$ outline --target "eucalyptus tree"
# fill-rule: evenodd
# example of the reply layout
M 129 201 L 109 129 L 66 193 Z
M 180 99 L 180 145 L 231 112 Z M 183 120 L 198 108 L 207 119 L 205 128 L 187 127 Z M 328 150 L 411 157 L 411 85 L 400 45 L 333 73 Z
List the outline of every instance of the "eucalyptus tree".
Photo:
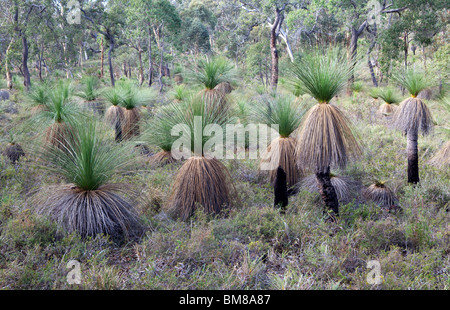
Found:
M 86 8 L 80 8 L 82 15 L 93 31 L 102 34 L 109 44 L 108 60 L 111 85 L 115 86 L 115 80 L 112 59 L 113 55 L 112 54 L 114 50 L 117 46 L 119 37 L 121 34 L 122 29 L 125 24 L 125 16 L 124 12 L 127 4 L 125 2 L 112 0 L 106 2 L 99 0 L 86 2 Z

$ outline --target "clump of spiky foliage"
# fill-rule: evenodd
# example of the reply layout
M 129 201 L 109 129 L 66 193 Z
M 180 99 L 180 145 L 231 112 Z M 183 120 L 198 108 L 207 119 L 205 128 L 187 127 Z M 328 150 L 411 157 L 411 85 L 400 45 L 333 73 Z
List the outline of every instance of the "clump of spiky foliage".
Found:
M 107 141 L 100 130 L 100 125 L 90 120 L 83 123 L 74 124 L 73 138 L 60 143 L 64 145 L 65 150 L 51 145 L 46 148 L 40 153 L 42 160 L 46 163 L 45 168 L 65 179 L 68 184 L 52 186 L 46 196 L 38 198 L 37 205 L 37 212 L 48 216 L 59 224 L 60 228 L 69 233 L 75 231 L 84 237 L 100 234 L 108 234 L 114 237 L 129 237 L 139 225 L 137 213 L 134 209 L 136 195 L 127 184 L 108 184 L 113 175 L 125 171 L 133 161 L 127 145 L 115 145 Z
M 47 84 L 43 83 L 33 86 L 29 93 L 27 93 L 27 100 L 30 104 L 32 108 L 31 107 L 32 114 L 35 114 L 45 109 L 46 105 L 50 98 L 49 92 L 51 87 Z
M 380 89 L 376 87 L 374 87 L 370 89 L 368 93 L 369 96 L 374 99 L 378 99 L 379 97 L 379 95 Z
M 95 102 L 100 96 L 100 91 L 98 90 L 99 82 L 98 78 L 94 76 L 87 76 L 82 79 L 81 84 L 82 87 L 79 92 L 76 93 L 76 96 L 80 97 L 86 101 L 88 106 L 98 113 L 103 114 L 104 110 L 103 104 L 99 101 Z
M 331 179 L 331 183 L 335 189 L 339 202 L 344 203 L 349 203 L 353 199 L 355 199 L 360 188 L 360 184 L 350 177 L 348 176 L 343 176 L 332 173 L 330 175 Z M 318 192 L 318 183 L 316 175 L 312 174 L 303 178 L 299 184 L 299 187 L 308 191 L 314 193 Z
M 195 213 L 196 208 L 200 208 L 206 213 L 211 214 L 219 214 L 225 209 L 233 206 L 237 197 L 237 193 L 235 189 L 230 175 L 225 166 L 205 149 L 206 144 L 211 137 L 206 136 L 202 134 L 209 125 L 224 127 L 228 118 L 226 112 L 218 113 L 207 108 L 202 101 L 197 98 L 191 100 L 181 105 L 173 105 L 172 114 L 175 123 L 182 125 L 183 144 L 189 146 L 188 152 L 193 155 L 182 166 L 177 175 L 173 186 L 173 190 L 167 205 L 167 210 L 176 217 L 186 220 Z M 197 149 L 200 145 L 201 149 Z
M 141 118 L 140 113 L 138 107 L 149 103 L 152 98 L 154 94 L 150 89 L 146 89 L 140 88 L 135 85 L 131 83 L 124 83 L 120 85 L 122 94 L 121 97 L 121 105 L 125 108 L 123 118 L 122 127 L 123 139 L 127 140 L 139 135 L 140 131 L 139 123 Z
M 72 99 L 72 89 L 70 83 L 59 83 L 52 91 L 49 96 L 49 100 L 46 101 L 45 108 L 38 112 L 32 119 L 39 126 L 46 127 L 44 130 L 44 141 L 49 144 L 56 146 L 63 147 L 59 141 L 71 140 L 69 138 L 73 132 L 71 125 L 79 121 L 82 115 L 77 104 Z
M 270 142 L 265 155 L 263 155 L 264 161 L 270 161 L 274 169 L 268 171 L 272 185 L 275 180 L 277 169 L 280 165 L 286 174 L 287 182 L 289 188 L 295 185 L 299 180 L 301 175 L 301 171 L 297 164 L 295 153 L 297 141 L 291 135 L 299 126 L 306 110 L 291 97 L 278 96 L 277 97 L 268 99 L 267 101 L 256 104 L 253 109 L 254 119 L 259 123 L 266 124 L 267 126 L 278 125 L 278 129 L 279 137 Z
M 363 197 L 368 200 L 372 201 L 381 207 L 390 208 L 394 207 L 398 204 L 398 200 L 394 192 L 382 181 L 378 181 L 363 190 Z
M 151 156 L 150 161 L 155 163 L 166 164 L 175 162 L 177 160 L 171 154 L 173 142 L 178 138 L 172 135 L 172 130 L 177 124 L 178 119 L 173 114 L 173 106 L 177 103 L 173 103 L 166 107 L 162 107 L 155 115 L 153 119 L 147 123 L 147 127 L 140 139 L 151 145 L 159 147 L 161 151 Z
M 81 80 L 82 89 L 78 92 L 75 94 L 79 97 L 82 98 L 87 101 L 92 101 L 97 99 L 99 95 L 98 89 L 99 81 L 96 77 L 92 76 L 86 76 Z
M 400 85 L 406 89 L 411 96 L 417 97 L 420 92 L 432 86 L 432 80 L 430 77 L 426 76 L 424 72 L 418 69 L 413 68 L 409 68 L 393 75 L 392 78 Z
M 225 109 L 229 110 L 229 101 L 225 93 L 219 89 L 215 89 L 221 82 L 232 82 L 235 78 L 235 68 L 227 59 L 220 57 L 211 57 L 213 58 L 200 59 L 197 64 L 196 68 L 189 73 L 190 82 L 203 87 L 203 89 L 197 94 L 208 108 L 218 111 Z M 211 105 L 216 105 L 216 107 L 211 107 Z
M 385 87 L 387 88 L 383 88 L 379 89 L 378 94 L 378 98 L 379 98 L 385 102 L 380 106 L 378 111 L 383 115 L 389 115 L 393 113 L 396 107 L 396 106 L 392 105 L 400 102 L 400 98 L 396 91 L 391 87 Z
M 177 84 L 179 85 L 175 85 L 171 93 L 170 94 L 171 98 L 176 102 L 180 102 L 185 100 L 190 97 L 190 91 L 187 89 L 185 84 Z
M 363 91 L 364 87 L 364 86 L 363 82 L 359 81 L 356 81 L 351 84 L 351 89 L 352 91 L 357 93 Z
M 361 149 L 349 125 L 349 121 L 339 108 L 329 103 L 337 94 L 344 89 L 352 73 L 352 65 L 347 60 L 346 55 L 338 49 L 330 49 L 326 52 L 314 51 L 305 55 L 294 65 L 293 72 L 294 76 L 302 86 L 305 91 L 319 102 L 309 110 L 303 121 L 298 135 L 296 152 L 297 156 L 297 162 L 303 170 L 312 170 L 318 179 L 319 190 L 326 205 L 336 214 L 338 213 L 338 200 L 330 179 L 330 167 L 332 166 L 344 168 L 350 159 L 358 157 L 361 153 Z

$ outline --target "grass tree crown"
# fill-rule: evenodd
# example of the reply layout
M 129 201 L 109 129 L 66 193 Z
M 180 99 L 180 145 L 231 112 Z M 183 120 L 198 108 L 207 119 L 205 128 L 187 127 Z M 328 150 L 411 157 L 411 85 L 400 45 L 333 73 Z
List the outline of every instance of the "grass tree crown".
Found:
M 329 103 L 333 97 L 340 93 L 346 87 L 348 79 L 352 76 L 352 67 L 345 54 L 338 49 L 334 48 L 324 52 L 317 50 L 312 51 L 303 55 L 294 65 L 292 70 L 293 78 L 293 82 L 298 88 L 303 90 L 314 98 L 320 103 Z
M 223 82 L 232 82 L 236 77 L 236 73 L 235 68 L 227 59 L 220 57 L 213 57 L 199 60 L 195 69 L 190 71 L 188 75 L 189 78 L 192 83 L 204 87 L 209 90 L 214 89 L 218 85 Z

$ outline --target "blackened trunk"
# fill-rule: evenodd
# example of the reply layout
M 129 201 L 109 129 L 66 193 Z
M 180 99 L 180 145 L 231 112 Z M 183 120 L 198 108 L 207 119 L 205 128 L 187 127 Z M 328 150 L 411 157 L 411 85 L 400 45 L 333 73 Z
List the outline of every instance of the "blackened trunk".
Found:
M 377 87 L 378 87 L 378 83 L 375 75 L 372 63 L 370 59 L 370 56 L 368 56 L 368 64 L 372 80 L 374 86 Z
M 418 153 L 418 134 L 417 130 L 409 130 L 407 133 L 407 147 L 408 167 L 407 171 L 408 175 L 408 183 L 416 184 L 420 181 L 419 176 Z
M 274 207 L 278 208 L 279 206 L 283 211 L 288 204 L 287 178 L 286 175 L 285 171 L 279 166 L 277 170 L 276 178 L 274 184 Z
M 115 141 L 117 142 L 121 142 L 122 140 L 122 128 L 121 123 L 120 121 L 116 121 L 115 124 Z
M 324 171 L 320 171 L 316 172 L 316 177 L 320 194 L 324 203 L 325 203 L 326 207 L 332 211 L 336 216 L 339 215 L 339 204 L 336 192 L 331 182 L 330 167 L 329 167 Z

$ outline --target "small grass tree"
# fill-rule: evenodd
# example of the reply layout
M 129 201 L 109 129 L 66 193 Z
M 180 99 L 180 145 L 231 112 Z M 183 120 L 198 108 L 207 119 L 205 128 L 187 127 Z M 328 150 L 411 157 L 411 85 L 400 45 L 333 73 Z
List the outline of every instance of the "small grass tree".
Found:
M 214 156 L 208 152 L 208 143 L 211 139 L 206 134 L 207 130 L 213 126 L 220 127 L 223 133 L 228 119 L 228 111 L 213 102 L 209 109 L 201 98 L 195 97 L 191 100 L 180 104 L 173 105 L 173 123 L 179 124 L 182 135 L 179 141 L 186 147 L 186 161 L 177 173 L 173 188 L 167 207 L 169 213 L 184 220 L 189 219 L 199 207 L 207 214 L 219 214 L 236 203 L 237 193 L 230 175 L 226 167 Z M 216 132 L 219 138 L 220 141 L 223 137 Z M 181 145 L 177 144 L 173 146 L 177 148 Z
M 66 179 L 66 184 L 52 186 L 43 198 L 38 199 L 37 210 L 38 214 L 45 214 L 58 223 L 60 228 L 69 233 L 76 231 L 83 237 L 94 236 L 100 234 L 108 234 L 115 238 L 129 238 L 140 225 L 137 213 L 134 209 L 137 195 L 127 184 L 115 184 L 109 183 L 115 174 L 127 171 L 134 160 L 127 144 L 116 144 L 109 142 L 100 129 L 100 124 L 93 120 L 73 124 L 73 138 L 58 142 L 66 149 L 52 145 L 47 146 L 40 154 L 46 169 Z
M 391 87 L 385 87 L 387 88 L 382 88 L 378 90 L 377 97 L 378 98 L 384 101 L 384 103 L 379 107 L 378 111 L 381 115 L 388 116 L 392 114 L 396 108 L 397 107 L 393 104 L 399 103 L 401 99 L 400 98 L 396 91 Z
M 277 95 L 275 98 L 269 97 L 266 102 L 260 102 L 254 106 L 253 111 L 254 117 L 256 122 L 270 126 L 274 124 L 279 125 L 278 130 L 279 136 L 271 142 L 267 149 L 267 154 L 271 154 L 274 158 L 269 159 L 278 164 L 274 165 L 274 169 L 269 171 L 270 179 L 273 186 L 276 177 L 277 169 L 280 165 L 286 174 L 287 186 L 290 191 L 299 182 L 301 175 L 301 170 L 297 163 L 295 151 L 297 146 L 297 141 L 292 135 L 299 126 L 306 111 L 297 101 L 290 97 Z M 266 160 L 267 156 L 262 156 Z
M 199 59 L 196 68 L 189 73 L 189 79 L 193 84 L 201 86 L 203 89 L 196 95 L 202 99 L 202 100 L 208 109 L 221 113 L 223 111 L 229 111 L 229 100 L 221 85 L 226 82 L 231 83 L 235 78 L 235 68 L 227 59 L 220 57 L 210 57 L 212 58 Z M 212 107 L 212 105 L 216 105 L 218 107 Z

